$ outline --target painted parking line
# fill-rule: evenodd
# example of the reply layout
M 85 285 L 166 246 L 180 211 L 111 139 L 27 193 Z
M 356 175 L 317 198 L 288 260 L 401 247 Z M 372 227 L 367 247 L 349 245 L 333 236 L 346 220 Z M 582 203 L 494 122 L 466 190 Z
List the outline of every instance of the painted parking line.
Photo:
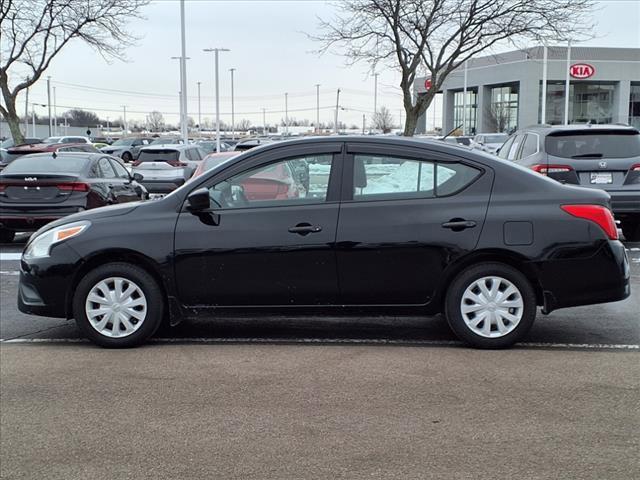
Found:
M 11 276 L 17 276 L 21 273 L 18 271 L 6 271 L 0 270 L 0 276 L 4 275 Z
M 9 261 L 20 260 L 22 255 L 22 253 L 0 253 L 0 261 Z
M 292 344 L 350 345 L 388 345 L 411 346 L 463 346 L 463 342 L 452 340 L 406 340 L 375 338 L 367 339 L 340 338 L 336 339 L 328 338 L 254 338 L 250 337 L 228 338 L 204 337 L 206 338 L 161 338 L 151 339 L 148 343 L 165 344 Z M 517 343 L 515 347 L 535 349 L 599 350 L 609 350 L 640 351 L 640 344 L 607 344 L 573 343 L 529 342 Z M 20 339 L 0 339 L 0 343 L 9 344 L 49 344 L 72 343 L 90 343 L 86 338 L 28 339 L 18 338 Z

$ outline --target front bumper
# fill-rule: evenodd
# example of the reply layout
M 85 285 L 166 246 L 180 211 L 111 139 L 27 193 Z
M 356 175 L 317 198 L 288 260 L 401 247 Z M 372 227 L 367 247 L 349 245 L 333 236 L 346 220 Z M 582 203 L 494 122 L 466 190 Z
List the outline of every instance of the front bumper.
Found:
M 61 318 L 70 318 L 71 314 L 69 307 L 71 287 L 75 273 L 81 261 L 81 257 L 64 242 L 53 246 L 52 251 L 53 257 L 46 257 L 34 259 L 21 258 L 19 287 L 18 291 L 18 309 L 23 313 L 42 316 Z

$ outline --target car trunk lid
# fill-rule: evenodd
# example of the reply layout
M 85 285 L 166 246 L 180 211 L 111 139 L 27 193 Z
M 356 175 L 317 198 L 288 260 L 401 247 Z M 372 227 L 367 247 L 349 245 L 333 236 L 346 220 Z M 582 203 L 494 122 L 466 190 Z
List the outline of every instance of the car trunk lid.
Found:
M 0 179 L 0 202 L 7 203 L 59 203 L 64 201 L 71 195 L 78 192 L 83 192 L 85 193 L 89 191 L 89 185 L 83 182 L 79 182 L 77 174 L 38 174 L 34 173 L 29 175 L 3 175 Z

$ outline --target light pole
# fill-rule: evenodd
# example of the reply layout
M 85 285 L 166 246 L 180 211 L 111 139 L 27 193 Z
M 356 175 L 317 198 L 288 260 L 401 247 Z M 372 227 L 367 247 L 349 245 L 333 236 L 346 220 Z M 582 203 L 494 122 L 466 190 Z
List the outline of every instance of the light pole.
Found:
M 564 119 L 564 124 L 567 125 L 569 124 L 569 105 L 570 83 L 570 79 L 571 45 L 571 39 L 568 40 L 567 51 L 566 73 L 565 82 L 565 86 Z
M 263 135 L 266 135 L 266 121 L 265 108 L 262 108 L 263 120 Z
M 235 131 L 234 110 L 234 74 L 235 68 L 232 68 L 229 70 L 231 74 L 231 118 L 232 134 L 232 138 L 235 138 Z
M 374 79 L 375 77 L 374 84 L 374 116 L 377 112 L 377 89 L 378 79 L 379 73 L 374 73 Z
M 52 136 L 52 127 L 51 106 L 51 93 L 50 82 L 51 76 L 47 76 L 47 100 L 48 106 L 49 128 L 49 136 Z
M 183 106 L 182 110 L 183 120 L 181 123 L 181 131 L 184 144 L 188 144 L 187 105 L 187 90 L 186 67 L 186 50 L 185 27 L 185 7 L 184 0 L 180 0 L 181 31 L 181 55 L 180 59 L 181 73 L 181 99 Z
M 184 122 L 184 107 L 183 103 L 182 90 L 180 90 L 179 93 L 179 120 L 181 130 Z M 183 74 L 181 64 L 181 57 L 179 56 L 172 56 L 171 59 L 176 60 L 180 60 L 180 70 L 179 68 L 180 74 L 180 88 L 182 89 Z
M 340 90 L 338 87 L 337 92 L 337 96 L 335 113 L 334 124 L 334 130 L 335 134 L 338 134 L 338 118 L 339 100 Z
M 201 126 L 202 128 L 201 119 L 201 98 L 200 94 L 201 90 L 201 82 L 197 82 L 198 90 L 198 131 L 200 135 L 198 136 L 201 136 Z
M 27 87 L 26 91 L 25 104 L 25 137 L 29 136 L 28 135 L 28 100 L 29 90 Z
M 56 88 L 54 85 L 53 90 L 53 115 L 54 135 L 58 135 L 57 113 L 56 100 Z
M 316 84 L 316 97 L 317 102 L 316 109 L 316 133 L 318 134 L 320 133 L 319 118 L 319 108 L 320 110 L 319 103 L 319 90 L 320 84 Z
M 288 126 L 289 122 L 288 117 L 288 93 L 285 92 L 285 135 L 288 135 Z
M 231 50 L 224 48 L 207 48 L 202 51 L 209 52 L 215 52 L 215 68 L 214 66 L 215 74 L 215 93 L 216 115 L 216 152 L 220 152 L 220 126 L 219 103 L 219 81 L 218 64 L 219 52 L 225 52 Z
M 124 122 L 123 129 L 124 129 L 123 133 L 125 136 L 128 131 L 128 128 L 126 116 L 126 105 L 123 105 L 123 124 Z
M 466 135 L 466 131 L 467 109 L 467 67 L 468 61 L 465 61 L 464 66 L 464 73 L 463 96 L 463 100 L 462 131 L 462 135 Z
M 541 124 L 546 124 L 546 107 L 547 85 L 547 78 L 548 50 L 546 42 L 543 47 L 543 62 L 542 85 L 541 113 Z

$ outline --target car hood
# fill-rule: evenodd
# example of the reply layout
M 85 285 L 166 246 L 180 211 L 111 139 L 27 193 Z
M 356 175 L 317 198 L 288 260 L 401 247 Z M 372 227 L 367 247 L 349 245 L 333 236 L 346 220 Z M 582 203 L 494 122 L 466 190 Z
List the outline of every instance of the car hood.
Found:
M 130 202 L 122 204 L 101 207 L 73 214 L 47 224 L 32 235 L 31 238 L 34 238 L 38 235 L 53 228 L 70 223 L 83 220 L 94 220 L 128 214 L 145 202 L 140 201 L 138 202 Z

